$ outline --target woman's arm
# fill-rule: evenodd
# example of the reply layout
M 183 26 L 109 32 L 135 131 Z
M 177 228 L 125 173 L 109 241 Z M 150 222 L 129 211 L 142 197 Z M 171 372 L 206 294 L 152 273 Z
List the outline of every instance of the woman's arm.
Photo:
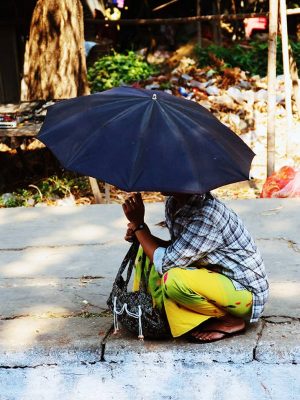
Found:
M 133 242 L 133 241 L 136 237 L 135 233 L 132 232 L 134 231 L 130 228 L 131 224 L 130 222 L 127 226 L 128 228 L 126 233 L 124 237 L 125 240 L 129 242 Z M 160 247 L 164 247 L 164 248 L 168 247 L 171 243 L 171 240 L 164 240 L 158 237 L 151 234 L 153 239 L 154 239 L 159 246 Z M 145 225 L 146 229 L 148 229 L 150 233 L 151 233 L 146 223 Z
M 158 247 L 166 247 L 170 243 L 167 241 L 165 241 L 152 235 L 147 225 L 145 224 L 144 219 L 145 210 L 143 201 L 140 192 L 131 196 L 126 200 L 122 206 L 125 215 L 129 221 L 128 228 L 125 238 L 126 240 L 131 239 L 135 236 L 143 248 L 144 251 L 149 258 L 152 263 L 153 261 L 153 255 L 155 251 Z

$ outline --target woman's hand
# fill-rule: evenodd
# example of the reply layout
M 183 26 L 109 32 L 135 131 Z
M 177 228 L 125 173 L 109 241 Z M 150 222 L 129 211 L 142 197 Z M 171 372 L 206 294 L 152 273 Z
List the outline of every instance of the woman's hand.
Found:
M 133 230 L 141 224 L 144 223 L 145 207 L 140 193 L 139 193 L 129 196 L 125 201 L 122 206 L 125 215 L 131 224 L 130 223 L 130 228 Z
M 127 229 L 124 239 L 129 242 L 133 242 L 135 238 L 135 235 L 132 228 L 131 229 L 131 224 L 130 222 L 127 226 Z
M 153 236 L 152 235 L 148 227 L 144 223 L 145 207 L 140 193 L 132 195 L 128 197 L 122 206 L 125 215 L 129 221 L 127 227 L 127 231 L 125 236 L 125 240 L 130 241 L 137 240 L 142 247 L 144 251 L 149 258 L 152 263 L 154 251 L 159 247 L 158 239 Z

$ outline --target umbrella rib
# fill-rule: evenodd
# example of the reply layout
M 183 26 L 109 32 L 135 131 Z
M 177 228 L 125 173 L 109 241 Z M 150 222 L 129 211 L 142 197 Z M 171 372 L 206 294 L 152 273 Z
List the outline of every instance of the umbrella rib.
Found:
M 242 146 L 250 152 L 253 156 L 252 159 L 255 155 L 255 154 L 246 144 L 242 139 L 229 128 L 225 125 L 217 118 L 212 114 L 205 110 L 208 114 L 207 116 L 211 121 L 212 117 L 215 119 L 216 123 L 220 124 L 221 128 L 227 131 L 227 137 L 231 137 L 235 142 L 237 145 Z M 215 146 L 223 150 L 226 150 L 223 153 L 224 158 L 228 160 L 227 152 L 225 147 L 224 146 L 224 141 L 226 138 L 222 135 L 221 134 L 218 141 L 214 141 Z M 237 169 L 239 170 L 239 160 L 235 159 L 236 158 L 231 157 L 229 161 L 235 164 L 236 164 Z M 196 124 L 197 128 L 198 130 L 200 126 L 197 126 L 197 121 L 193 120 L 195 119 L 193 118 L 190 119 Z M 184 110 L 187 108 L 182 105 L 181 103 L 180 107 Z M 236 153 L 236 157 L 240 157 L 238 153 Z M 244 175 L 246 179 L 250 178 L 248 176 Z M 208 139 L 211 140 L 211 136 L 208 136 Z M 192 110 L 193 114 L 197 110 Z M 168 104 L 166 104 L 168 108 Z
M 116 103 L 116 99 L 105 102 L 105 103 L 97 105 L 96 106 L 91 104 L 91 105 L 86 106 L 81 110 L 77 112 L 76 111 L 76 116 L 80 116 L 85 113 L 89 112 L 91 110 L 97 110 L 97 109 L 111 104 Z M 61 123 L 62 125 L 66 125 L 68 124 L 70 119 L 74 118 L 74 113 L 71 114 L 66 117 L 65 116 Z M 128 102 L 127 98 L 123 100 L 117 100 L 118 104 L 120 104 L 124 102 L 128 103 Z M 47 131 L 47 135 L 53 131 L 55 131 L 55 126 L 53 126 L 52 129 L 48 129 Z M 43 136 L 43 132 L 41 131 L 38 138 L 42 138 Z M 65 105 L 68 100 L 64 100 L 66 101 L 60 103 Z M 75 98 L 77 99 L 69 99 L 72 100 L 76 100 L 80 98 Z M 131 100 L 135 102 L 135 99 Z M 54 111 L 57 112 L 57 110 Z M 49 111 L 51 110 L 50 108 Z
M 137 141 L 137 149 L 135 153 L 135 157 L 133 163 L 133 165 L 129 180 L 129 186 L 132 187 L 137 180 L 139 178 L 136 176 L 136 172 L 138 169 L 138 164 L 142 159 L 141 155 L 143 148 L 143 144 L 146 140 L 145 133 L 149 132 L 151 131 L 146 129 L 141 131 L 139 137 Z M 144 112 L 143 116 L 141 120 L 141 126 L 148 126 L 148 122 L 150 121 L 154 104 L 154 103 L 155 102 L 151 101 L 148 108 Z
M 183 137 L 182 133 L 180 131 L 177 126 L 170 117 L 170 116 L 166 111 L 162 105 L 161 106 L 161 110 L 165 117 L 167 121 L 168 119 L 169 125 L 173 127 L 174 132 L 176 132 L 178 137 L 179 137 L 181 142 L 184 148 L 185 147 L 187 150 L 187 141 L 184 140 Z M 189 158 L 192 169 L 196 175 L 197 177 L 198 175 L 198 169 L 194 162 L 194 161 Z M 169 108 L 167 104 L 164 104 L 168 107 L 166 108 Z M 172 111 L 172 109 L 169 110 Z
M 142 103 L 143 102 L 139 102 L 139 104 L 135 104 L 123 111 L 118 114 L 107 121 L 106 121 L 99 126 L 96 130 L 92 132 L 92 134 L 87 137 L 81 144 L 79 148 L 69 161 L 68 164 L 71 164 L 81 153 L 94 139 L 99 133 L 99 129 L 100 130 L 104 127 L 110 123 L 115 121 L 123 117 L 127 114 L 131 112 L 135 109 L 141 107 Z

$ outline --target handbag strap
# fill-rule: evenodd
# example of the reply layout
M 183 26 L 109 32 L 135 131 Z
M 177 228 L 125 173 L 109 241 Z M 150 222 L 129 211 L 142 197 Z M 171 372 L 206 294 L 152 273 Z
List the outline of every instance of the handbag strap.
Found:
M 139 246 L 139 241 L 135 240 L 130 247 L 122 262 L 115 279 L 116 283 L 127 268 L 126 278 L 124 282 L 124 287 L 128 288 L 127 287 L 130 280 Z M 141 263 L 141 267 L 142 271 L 141 270 L 140 290 L 147 292 L 147 287 L 151 271 L 152 263 L 149 264 L 149 265 L 145 275 L 144 273 L 146 265 L 146 255 L 143 251 Z
M 147 257 L 144 251 L 142 255 L 141 266 L 141 273 L 140 286 L 139 290 L 146 292 L 149 290 L 147 290 L 150 274 L 153 263 L 149 262 L 148 268 L 147 269 L 145 274 L 146 264 L 146 259 Z
M 130 247 L 122 262 L 115 279 L 115 282 L 117 282 L 125 270 L 128 265 L 127 274 L 127 276 L 125 282 L 126 288 L 128 284 L 131 276 L 135 260 L 139 246 L 139 245 L 138 241 L 134 241 Z

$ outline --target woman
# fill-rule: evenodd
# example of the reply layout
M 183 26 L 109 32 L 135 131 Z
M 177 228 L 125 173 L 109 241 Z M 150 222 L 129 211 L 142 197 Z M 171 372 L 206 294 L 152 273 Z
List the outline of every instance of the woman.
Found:
M 268 283 L 262 258 L 251 236 L 238 216 L 223 203 L 215 198 L 209 193 L 202 195 L 194 195 L 175 193 L 162 193 L 168 197 L 166 204 L 166 222 L 171 237 L 171 241 L 164 241 L 152 235 L 144 220 L 145 209 L 140 193 L 131 195 L 123 204 L 123 210 L 129 222 L 125 239 L 131 241 L 135 236 L 149 260 L 151 269 L 148 285 L 156 307 L 164 307 L 173 337 L 188 333 L 191 339 L 198 342 L 212 342 L 245 331 L 246 321 L 254 322 L 259 319 L 268 296 Z M 140 253 L 137 255 L 135 287 L 137 290 L 141 273 L 139 266 Z

